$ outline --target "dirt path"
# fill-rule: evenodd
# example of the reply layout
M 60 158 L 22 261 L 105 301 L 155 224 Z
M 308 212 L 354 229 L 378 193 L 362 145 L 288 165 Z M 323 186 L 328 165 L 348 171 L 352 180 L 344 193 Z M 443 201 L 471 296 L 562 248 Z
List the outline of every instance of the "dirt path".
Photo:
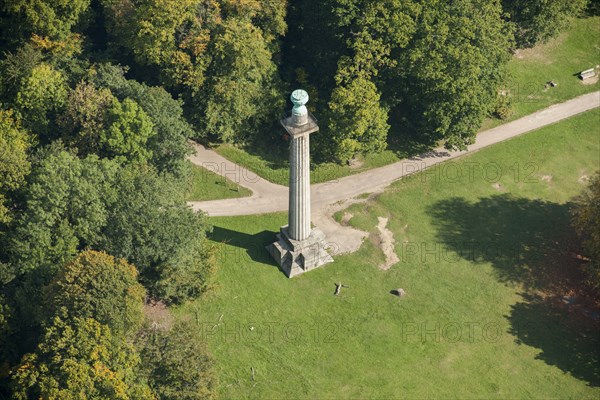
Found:
M 387 227 L 389 221 L 388 218 L 378 217 L 378 223 L 377 227 L 380 241 L 381 241 L 380 246 L 384 254 L 385 258 L 385 262 L 380 265 L 380 269 L 384 270 L 388 270 L 394 265 L 400 261 L 394 249 L 395 241 L 393 233 Z
M 600 90 L 547 108 L 530 115 L 478 134 L 475 143 L 465 151 L 449 152 L 443 149 L 438 149 L 422 155 L 329 182 L 311 185 L 311 203 L 314 224 L 319 226 L 328 237 L 339 237 L 341 233 L 349 242 L 339 240 L 343 245 L 343 253 L 352 251 L 358 248 L 366 233 L 348 227 L 342 227 L 330 217 L 340 207 L 333 207 L 338 202 L 359 202 L 354 198 L 365 193 L 380 193 L 393 182 L 405 176 L 422 171 L 442 162 L 447 161 L 554 123 L 600 106 Z M 259 214 L 288 210 L 288 187 L 274 184 L 229 161 L 215 152 L 207 149 L 200 145 L 194 144 L 197 154 L 190 159 L 195 164 L 203 166 L 251 190 L 254 194 L 250 197 L 200 202 L 189 202 L 190 206 L 196 210 L 203 210 L 211 216 L 235 216 Z

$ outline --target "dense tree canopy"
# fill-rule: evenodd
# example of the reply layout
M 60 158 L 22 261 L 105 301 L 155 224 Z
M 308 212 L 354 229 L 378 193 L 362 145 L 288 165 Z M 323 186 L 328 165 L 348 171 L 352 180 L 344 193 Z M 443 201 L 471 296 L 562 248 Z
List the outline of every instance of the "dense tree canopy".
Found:
M 124 260 L 115 258 L 105 253 L 90 251 L 79 254 L 76 259 L 62 267 L 49 286 L 46 295 L 52 308 L 51 313 L 58 315 L 66 315 L 70 318 L 93 318 L 117 332 L 124 333 L 136 332 L 139 328 L 143 318 L 141 308 L 145 294 L 145 290 L 137 281 L 137 271 L 135 267 L 129 264 Z
M 206 134 L 213 135 L 227 142 L 243 142 L 260 126 L 266 122 L 268 117 L 273 117 L 274 106 L 279 104 L 276 87 L 276 66 L 272 60 L 265 40 L 260 29 L 256 28 L 249 20 L 230 18 L 222 24 L 214 41 L 213 59 L 209 70 L 211 77 L 207 83 L 208 95 L 203 93 L 199 99 L 204 105 L 204 115 L 199 118 Z
M 101 160 L 95 155 L 80 159 L 60 146 L 52 146 L 39 153 L 34 161 L 25 200 L 24 208 L 15 221 L 16 225 L 10 244 L 11 261 L 20 274 L 35 270 L 38 274 L 52 276 L 58 266 L 71 260 L 80 249 L 98 242 L 102 228 L 107 222 L 106 202 L 112 201 L 109 185 L 119 166 L 115 163 Z
M 517 44 L 521 47 L 529 47 L 534 45 L 539 42 L 543 42 L 556 36 L 569 25 L 573 17 L 577 16 L 582 13 L 588 2 L 587 0 L 502 0 L 503 9 L 508 15 L 511 22 L 515 24 L 516 28 L 516 35 Z
M 142 279 L 153 295 L 172 301 L 181 301 L 198 296 L 210 286 L 213 266 L 212 253 L 206 242 L 207 224 L 204 215 L 195 213 L 184 205 L 174 194 L 177 194 L 176 186 L 170 182 L 168 177 L 161 177 L 150 169 L 132 166 L 121 170 L 116 178 L 119 184 L 115 193 L 117 200 L 109 212 L 108 218 L 110 222 L 104 229 L 101 247 L 111 254 L 128 260 L 139 268 Z
M 3 2 L 3 11 L 7 12 L 15 22 L 14 27 L 14 32 L 18 32 L 24 35 L 31 34 L 36 34 L 42 36 L 46 36 L 57 39 L 62 39 L 66 37 L 77 22 L 90 5 L 90 0 L 54 0 L 50 1 L 42 0 L 12 0 Z
M 398 54 L 397 66 L 390 76 L 399 78 L 402 84 L 393 89 L 395 96 L 403 101 L 395 110 L 410 122 L 410 126 L 426 141 L 443 140 L 447 148 L 462 148 L 471 143 L 484 118 L 492 112 L 496 102 L 498 88 L 505 82 L 506 64 L 510 57 L 511 31 L 501 18 L 502 10 L 498 1 L 478 0 L 466 0 L 448 3 L 444 1 L 423 1 L 421 14 L 418 20 L 416 33 L 405 51 Z
M 8 209 L 7 198 L 9 194 L 23 185 L 30 169 L 30 163 L 27 156 L 28 151 L 31 145 L 31 140 L 26 132 L 21 128 L 19 120 L 15 118 L 13 112 L 0 110 L 0 175 L 2 178 L 0 181 L 0 227 L 11 220 L 11 215 Z
M 83 398 L 106 399 L 151 399 L 152 395 L 147 386 L 138 382 L 138 378 L 134 372 L 140 361 L 134 347 L 113 334 L 108 326 L 103 325 L 91 318 L 76 318 L 68 323 L 57 317 L 45 332 L 35 352 L 24 356 L 13 377 L 13 395 L 15 399 L 24 400 L 35 398 L 60 399 L 78 399 Z
M 62 109 L 66 100 L 68 92 L 68 88 L 64 74 L 59 70 L 54 69 L 51 65 L 42 63 L 32 69 L 31 74 L 23 79 L 20 85 L 20 89 L 16 97 L 15 104 L 16 108 L 22 115 L 24 122 L 24 126 L 34 133 L 43 136 L 47 136 L 51 133 L 57 113 Z
M 183 165 L 183 160 L 191 152 L 187 140 L 194 135 L 193 129 L 183 116 L 182 102 L 174 99 L 168 92 L 161 87 L 153 87 L 125 78 L 126 69 L 121 67 L 109 64 L 103 64 L 95 67 L 91 72 L 91 81 L 99 91 L 108 90 L 120 100 L 130 99 L 135 101 L 150 118 L 152 123 L 154 134 L 150 136 L 146 144 L 152 155 L 150 163 L 161 172 L 167 172 L 180 175 Z

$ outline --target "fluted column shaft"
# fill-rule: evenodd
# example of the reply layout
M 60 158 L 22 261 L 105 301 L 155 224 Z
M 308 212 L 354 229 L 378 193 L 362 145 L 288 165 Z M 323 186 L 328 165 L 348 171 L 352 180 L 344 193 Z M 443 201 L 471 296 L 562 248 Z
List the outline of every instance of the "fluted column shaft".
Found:
M 310 185 L 310 158 L 309 153 L 310 149 L 309 140 L 309 134 L 292 137 L 290 149 L 290 173 L 289 196 L 289 234 L 292 239 L 300 241 L 308 238 L 311 232 Z

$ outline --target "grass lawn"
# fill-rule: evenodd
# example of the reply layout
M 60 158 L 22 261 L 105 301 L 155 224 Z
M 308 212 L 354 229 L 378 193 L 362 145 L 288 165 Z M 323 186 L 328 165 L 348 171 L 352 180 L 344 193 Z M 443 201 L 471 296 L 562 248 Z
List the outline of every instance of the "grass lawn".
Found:
M 530 49 L 520 51 L 508 65 L 512 76 L 509 87 L 514 99 L 514 111 L 511 117 L 506 121 L 491 119 L 485 121 L 482 130 L 494 127 L 513 119 L 517 119 L 553 104 L 565 101 L 576 96 L 600 89 L 600 84 L 584 85 L 580 79 L 575 75 L 583 70 L 600 65 L 600 17 L 575 20 L 572 28 L 555 39 L 546 44 Z M 248 152 L 230 145 L 222 145 L 215 150 L 232 161 L 275 183 L 288 185 L 288 154 L 283 145 L 279 150 L 267 149 L 262 153 Z M 356 168 L 329 163 L 314 166 L 311 178 L 312 183 L 324 182 L 392 163 L 409 156 L 419 154 L 426 149 L 404 143 L 405 150 L 387 150 L 378 155 L 367 156 L 360 167 Z M 559 84 L 556 88 L 544 89 L 545 83 L 552 80 Z
M 567 202 L 582 189 L 584 179 L 600 167 L 599 111 L 597 110 L 494 146 L 398 182 L 377 198 L 348 209 L 354 216 L 349 223 L 373 233 L 356 254 L 337 257 L 334 263 L 294 279 L 287 279 L 272 262 L 263 246 L 273 241 L 276 230 L 287 221 L 285 214 L 211 219 L 216 227 L 211 237 L 219 249 L 219 286 L 210 297 L 176 308 L 177 317 L 196 319 L 216 359 L 222 398 L 283 398 L 457 398 L 466 399 L 497 398 L 599 398 L 600 380 L 598 321 L 585 316 L 586 304 L 567 307 L 559 296 L 573 292 L 569 286 L 571 272 L 576 270 L 569 252 L 572 239 Z M 377 267 L 385 259 L 377 244 L 375 229 L 378 216 L 390 217 L 388 228 L 394 233 L 399 262 L 386 272 Z M 390 294 L 390 289 L 404 288 L 408 294 L 402 300 Z M 334 297 L 334 283 L 340 281 L 349 287 Z
M 186 201 L 205 201 L 219 199 L 243 197 L 249 196 L 253 193 L 245 188 L 238 185 L 234 182 L 202 167 L 190 163 L 189 170 L 188 183 L 186 195 Z
M 584 82 L 576 75 L 580 72 L 600 65 L 600 17 L 574 20 L 571 29 L 555 39 L 531 49 L 519 50 L 509 64 L 509 69 L 512 77 L 509 87 L 514 103 L 514 111 L 509 120 L 517 119 L 554 104 L 600 89 L 598 80 L 590 79 Z M 487 120 L 482 129 L 493 127 L 505 122 L 500 120 Z M 554 88 L 545 88 L 547 81 L 553 81 L 559 85 Z

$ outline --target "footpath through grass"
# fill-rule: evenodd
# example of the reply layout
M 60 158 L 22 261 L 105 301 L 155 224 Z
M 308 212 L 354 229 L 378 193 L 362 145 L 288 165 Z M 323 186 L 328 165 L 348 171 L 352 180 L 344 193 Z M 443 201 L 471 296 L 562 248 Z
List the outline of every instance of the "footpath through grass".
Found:
M 186 201 L 206 201 L 220 199 L 243 197 L 250 196 L 252 192 L 232 181 L 204 168 L 189 163 L 189 169 L 188 182 L 186 194 Z
M 291 280 L 280 272 L 264 249 L 287 218 L 284 214 L 210 219 L 216 225 L 211 237 L 219 251 L 219 287 L 211 297 L 178 308 L 177 316 L 196 320 L 216 358 L 222 398 L 280 398 L 333 399 L 344 398 L 579 399 L 600 397 L 600 369 L 597 313 L 570 283 L 578 265 L 570 253 L 575 245 L 570 227 L 568 201 L 582 190 L 587 177 L 600 167 L 600 111 L 596 110 L 502 143 L 399 181 L 374 200 L 349 208 L 353 215 L 349 223 L 372 233 L 356 254 L 337 257 L 333 264 Z M 377 268 L 384 259 L 376 232 L 377 217 L 388 217 L 399 262 L 386 272 Z M 389 293 L 398 287 L 406 290 L 407 296 L 401 300 Z M 333 296 L 336 281 L 350 287 Z
M 600 17 L 574 20 L 572 28 L 548 43 L 531 49 L 520 50 L 509 64 L 509 69 L 512 76 L 509 86 L 510 92 L 514 99 L 514 112 L 508 120 L 488 119 L 482 127 L 482 131 L 532 113 L 549 106 L 600 89 L 600 83 L 585 84 L 575 75 L 580 71 L 600 65 Z M 272 182 L 283 185 L 288 185 L 288 154 L 282 145 L 278 153 L 271 148 L 246 151 L 230 145 L 221 145 L 216 150 L 219 154 Z M 407 157 L 419 154 L 426 150 L 418 146 L 404 145 L 406 150 L 401 151 L 389 149 L 380 154 L 367 156 L 359 167 L 340 166 L 334 163 L 326 163 L 313 166 L 311 183 L 319 183 L 329 181 L 395 162 Z M 559 85 L 554 88 L 545 88 L 546 83 L 552 80 Z

